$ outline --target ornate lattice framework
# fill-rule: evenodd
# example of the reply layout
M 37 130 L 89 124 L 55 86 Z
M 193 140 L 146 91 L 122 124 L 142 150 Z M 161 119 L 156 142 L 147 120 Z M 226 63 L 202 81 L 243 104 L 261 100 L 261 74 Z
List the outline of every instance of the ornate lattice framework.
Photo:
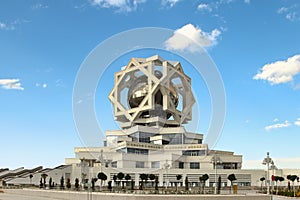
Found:
M 116 120 L 124 124 L 131 126 L 135 124 L 149 125 L 149 122 L 160 121 L 164 121 L 163 126 L 179 126 L 186 123 L 192 119 L 192 107 L 195 101 L 191 89 L 191 80 L 184 72 L 180 63 L 172 61 L 167 61 L 156 55 L 148 58 L 132 58 L 124 69 L 116 73 L 115 74 L 114 87 L 109 95 L 109 98 L 114 107 L 114 113 Z

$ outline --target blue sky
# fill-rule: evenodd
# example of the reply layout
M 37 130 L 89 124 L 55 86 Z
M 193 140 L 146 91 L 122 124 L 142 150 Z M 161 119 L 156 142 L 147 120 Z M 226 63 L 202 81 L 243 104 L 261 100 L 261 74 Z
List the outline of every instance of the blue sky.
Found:
M 8 0 L 0 2 L 0 116 L 1 152 L 0 167 L 16 168 L 21 166 L 30 167 L 41 165 L 52 167 L 64 163 L 64 158 L 73 156 L 73 147 L 83 145 L 77 133 L 73 118 L 72 103 L 73 87 L 80 67 L 86 58 L 95 47 L 115 34 L 135 28 L 152 27 L 168 28 L 174 30 L 174 38 L 177 32 L 191 38 L 205 49 L 217 67 L 223 80 L 226 93 L 226 117 L 223 131 L 216 146 L 217 149 L 228 150 L 244 155 L 244 161 L 252 167 L 258 167 L 268 150 L 279 167 L 300 167 L 300 156 L 297 150 L 300 139 L 300 38 L 300 2 L 289 0 L 276 1 L 258 0 L 221 0 L 213 1 L 151 0 L 129 1 L 120 0 L 42 1 L 35 0 L 21 1 Z M 95 94 L 95 107 L 97 117 L 102 130 L 118 128 L 113 119 L 110 102 L 107 97 L 113 85 L 113 73 L 121 69 L 131 56 L 147 56 L 157 52 L 168 59 L 179 59 L 188 75 L 192 77 L 192 82 L 200 110 L 200 124 L 197 131 L 205 134 L 207 132 L 211 110 L 210 97 L 203 80 L 190 66 L 178 57 L 168 53 L 169 48 L 179 52 L 193 52 L 193 46 L 175 39 L 166 44 L 166 51 L 135 51 L 122 55 L 107 68 L 100 81 Z M 101 132 L 98 139 L 101 145 Z

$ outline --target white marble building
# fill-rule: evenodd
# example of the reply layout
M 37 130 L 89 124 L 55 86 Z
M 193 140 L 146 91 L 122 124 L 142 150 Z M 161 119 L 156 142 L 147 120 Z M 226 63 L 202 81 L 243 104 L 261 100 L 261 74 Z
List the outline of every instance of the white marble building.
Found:
M 190 132 L 184 127 L 192 118 L 192 107 L 194 103 L 194 99 L 191 88 L 191 80 L 184 72 L 183 68 L 179 62 L 168 61 L 158 56 L 147 58 L 132 58 L 124 69 L 116 73 L 114 87 L 108 97 L 113 104 L 115 118 L 120 124 L 122 130 L 107 130 L 103 147 L 78 147 L 74 148 L 75 158 L 66 158 L 66 165 L 46 171 L 33 170 L 34 177 L 33 184 L 39 184 L 41 173 L 48 173 L 57 183 L 61 176 L 71 179 L 73 185 L 77 177 L 82 183 L 96 177 L 99 172 L 104 172 L 110 181 L 112 177 L 120 172 L 130 175 L 136 186 L 139 186 L 139 175 L 144 173 L 158 176 L 160 186 L 172 185 L 176 182 L 183 186 L 186 176 L 193 187 L 199 184 L 199 177 L 205 174 L 209 174 L 209 179 L 206 183 L 208 187 L 214 185 L 218 177 L 221 177 L 222 186 L 229 186 L 228 175 L 234 173 L 237 179 L 235 183 L 240 186 L 261 186 L 260 178 L 268 176 L 265 170 L 248 170 L 242 169 L 242 155 L 236 155 L 232 152 L 228 151 L 210 150 L 207 144 L 203 144 L 203 134 Z M 1 176 L 10 184 L 24 184 L 29 183 L 29 172 L 17 177 Z M 269 177 L 273 174 L 285 177 L 289 174 L 300 174 L 300 170 L 281 170 L 270 170 Z M 182 179 L 178 182 L 175 175 L 182 175 Z M 287 184 L 285 181 L 282 185 Z M 99 180 L 96 184 L 100 184 Z

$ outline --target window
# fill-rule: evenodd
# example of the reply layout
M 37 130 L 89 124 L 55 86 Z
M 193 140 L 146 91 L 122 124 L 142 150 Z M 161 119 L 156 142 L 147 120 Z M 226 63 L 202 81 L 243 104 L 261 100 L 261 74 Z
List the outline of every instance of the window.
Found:
M 70 173 L 65 173 L 65 179 L 70 179 L 71 175 Z
M 179 162 L 179 169 L 184 169 L 184 162 Z
M 142 154 L 146 155 L 150 152 L 149 151 L 148 149 L 141 149 L 131 148 L 127 148 L 127 153 L 136 154 Z
M 189 156 L 202 156 L 206 155 L 206 151 L 204 150 L 185 150 L 187 151 L 184 151 L 183 150 L 182 155 Z
M 132 140 L 135 141 L 143 143 L 150 143 L 150 137 L 154 135 L 153 133 L 135 132 L 137 133 L 135 133 L 132 135 L 130 136 L 134 139 Z
M 191 162 L 190 165 L 190 169 L 200 169 L 200 163 L 198 162 Z
M 136 161 L 136 168 L 144 168 L 144 162 L 138 161 Z
M 151 168 L 160 168 L 160 162 L 158 161 L 153 161 L 155 162 L 151 162 Z
M 113 161 L 112 163 L 111 161 L 111 167 L 113 168 L 117 168 L 117 161 Z
M 173 144 L 182 144 L 182 134 L 177 134 L 173 133 L 175 134 L 163 134 L 170 139 L 170 142 L 168 143 Z

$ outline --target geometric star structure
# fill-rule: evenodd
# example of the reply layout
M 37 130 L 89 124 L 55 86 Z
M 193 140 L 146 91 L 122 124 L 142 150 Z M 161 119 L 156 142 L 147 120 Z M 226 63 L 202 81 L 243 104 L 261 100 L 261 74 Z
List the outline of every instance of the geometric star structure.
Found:
M 177 127 L 185 124 L 192 119 L 192 107 L 195 101 L 191 88 L 191 79 L 184 72 L 180 62 L 169 61 L 165 60 L 157 55 L 147 58 L 131 58 L 127 66 L 120 71 L 115 73 L 114 82 L 114 86 L 109 95 L 109 98 L 114 108 L 114 113 L 115 119 L 121 123 L 121 127 L 125 128 L 137 125 L 152 125 L 155 123 L 160 126 L 167 127 Z

